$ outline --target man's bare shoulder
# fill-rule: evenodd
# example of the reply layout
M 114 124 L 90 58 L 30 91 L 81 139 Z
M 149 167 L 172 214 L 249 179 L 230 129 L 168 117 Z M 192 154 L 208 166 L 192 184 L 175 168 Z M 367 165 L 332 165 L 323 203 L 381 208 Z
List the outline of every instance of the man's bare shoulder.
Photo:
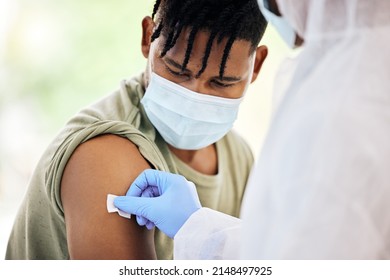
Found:
M 151 167 L 141 155 L 136 145 L 127 139 L 119 136 L 106 134 L 92 139 L 82 144 L 75 150 L 66 167 L 61 182 L 61 195 L 67 229 L 68 245 L 71 258 L 114 259 L 131 258 L 136 259 L 155 258 L 153 239 L 153 232 L 149 232 L 136 224 L 135 219 L 127 220 L 115 214 L 109 214 L 106 209 L 107 194 L 124 195 L 135 178 L 144 170 Z

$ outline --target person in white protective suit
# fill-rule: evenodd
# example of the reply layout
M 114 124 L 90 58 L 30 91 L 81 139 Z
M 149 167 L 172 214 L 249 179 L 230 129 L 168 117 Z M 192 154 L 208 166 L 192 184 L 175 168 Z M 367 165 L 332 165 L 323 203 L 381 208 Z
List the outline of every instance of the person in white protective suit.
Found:
M 192 184 L 180 176 L 152 170 L 142 173 L 132 186 L 127 195 L 116 199 L 114 204 L 121 210 L 143 217 L 149 228 L 155 225 L 174 239 L 176 259 L 339 259 L 390 259 L 390 47 L 390 0 L 276 0 L 283 19 L 291 26 L 304 41 L 302 51 L 296 59 L 296 67 L 286 92 L 274 113 L 267 137 L 248 184 L 241 213 L 241 220 L 201 207 Z

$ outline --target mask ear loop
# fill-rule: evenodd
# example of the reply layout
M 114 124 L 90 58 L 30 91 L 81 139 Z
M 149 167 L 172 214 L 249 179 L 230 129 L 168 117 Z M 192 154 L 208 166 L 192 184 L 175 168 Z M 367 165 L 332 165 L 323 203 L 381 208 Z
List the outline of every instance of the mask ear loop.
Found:
M 247 84 L 244 90 L 243 95 L 239 98 L 242 99 L 246 96 L 246 95 L 248 91 L 248 89 L 251 83 L 253 75 L 253 72 L 256 60 L 255 57 L 256 59 L 256 50 L 252 55 L 252 61 L 251 66 L 249 72 L 250 73 L 249 75 Z
M 265 8 L 269 11 L 276 16 L 280 16 L 280 13 L 277 14 L 276 12 L 270 4 L 269 0 L 259 0 L 263 2 L 263 4 L 264 8 Z
M 283 16 L 279 16 L 267 9 L 264 4 L 265 4 L 265 0 L 258 0 L 259 7 L 261 12 L 265 18 L 269 23 L 271 23 L 285 43 L 291 48 L 295 48 L 296 37 L 296 33 L 292 26 L 289 24 Z
M 263 6 L 268 10 L 271 11 L 269 3 L 269 1 L 265 0 L 259 0 L 263 2 Z
M 145 72 L 146 78 L 147 76 L 147 82 L 145 79 L 145 90 L 146 90 L 150 83 L 151 78 L 153 73 L 153 59 L 149 56 L 147 67 L 147 68 Z M 152 51 L 154 47 L 154 46 L 151 46 L 151 50 L 149 53 L 155 53 Z M 155 41 L 151 43 L 152 45 L 157 41 Z

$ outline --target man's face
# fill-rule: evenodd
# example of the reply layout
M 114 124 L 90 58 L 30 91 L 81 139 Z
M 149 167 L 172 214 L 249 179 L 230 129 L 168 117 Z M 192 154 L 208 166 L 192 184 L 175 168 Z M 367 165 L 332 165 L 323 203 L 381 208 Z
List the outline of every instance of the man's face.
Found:
M 183 31 L 173 48 L 169 50 L 165 56 L 161 58 L 160 54 L 164 47 L 165 39 L 162 35 L 151 44 L 148 49 L 147 55 L 144 54 L 148 59 L 147 73 L 153 72 L 161 76 L 190 90 L 200 93 L 227 98 L 241 98 L 249 84 L 255 80 L 263 62 L 266 56 L 266 47 L 262 46 L 262 50 L 251 51 L 251 42 L 243 40 L 238 40 L 234 42 L 225 69 L 223 79 L 219 78 L 220 67 L 227 39 L 222 40 L 220 44 L 214 41 L 207 64 L 207 67 L 200 77 L 195 77 L 201 68 L 208 39 L 209 39 L 209 33 L 204 31 L 199 31 L 195 38 L 191 55 L 189 62 L 185 70 L 181 72 L 181 66 L 184 60 L 187 47 L 187 40 L 189 33 L 189 29 Z M 146 77 L 146 85 L 148 85 L 148 74 Z

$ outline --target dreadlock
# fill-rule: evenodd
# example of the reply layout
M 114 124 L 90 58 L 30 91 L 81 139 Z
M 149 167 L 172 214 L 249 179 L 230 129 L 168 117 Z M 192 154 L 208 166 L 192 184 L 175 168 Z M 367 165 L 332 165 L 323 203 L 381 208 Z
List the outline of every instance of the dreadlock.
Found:
M 208 59 L 214 42 L 221 43 L 224 38 L 228 38 L 227 39 L 220 65 L 220 70 L 219 75 L 222 80 L 233 43 L 237 40 L 245 40 L 251 42 L 251 53 L 257 47 L 266 29 L 267 23 L 259 10 L 258 5 L 256 0 L 156 0 L 152 14 L 153 20 L 158 14 L 157 27 L 151 37 L 152 42 L 163 34 L 165 40 L 161 54 L 161 58 L 174 46 L 183 29 L 188 28 L 190 30 L 184 59 L 181 66 L 182 71 L 185 70 L 190 59 L 196 34 L 200 31 L 206 31 L 210 33 L 202 61 L 202 66 L 196 76 L 198 77 L 204 72 L 207 67 Z

